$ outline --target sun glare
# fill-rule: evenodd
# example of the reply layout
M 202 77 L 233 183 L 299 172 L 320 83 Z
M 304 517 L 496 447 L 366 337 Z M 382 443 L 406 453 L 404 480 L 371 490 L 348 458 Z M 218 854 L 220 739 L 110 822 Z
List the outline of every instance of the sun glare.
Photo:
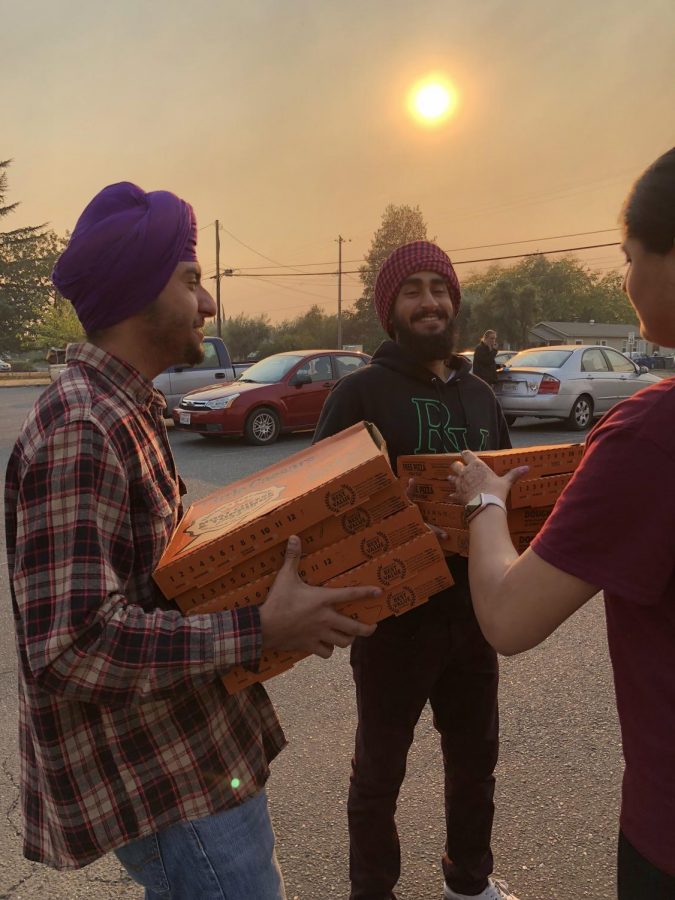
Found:
M 426 124 L 438 124 L 445 120 L 454 112 L 457 101 L 456 92 L 452 86 L 438 78 L 432 78 L 416 84 L 411 91 L 409 98 L 409 106 L 413 114 L 417 119 Z

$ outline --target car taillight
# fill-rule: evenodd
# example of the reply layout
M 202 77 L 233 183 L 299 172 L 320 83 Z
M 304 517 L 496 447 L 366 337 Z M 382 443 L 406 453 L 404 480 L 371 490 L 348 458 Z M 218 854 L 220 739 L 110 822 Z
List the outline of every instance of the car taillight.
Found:
M 542 378 L 537 393 L 540 394 L 556 394 L 559 392 L 560 384 L 560 380 L 550 375 L 546 374 L 542 376 Z

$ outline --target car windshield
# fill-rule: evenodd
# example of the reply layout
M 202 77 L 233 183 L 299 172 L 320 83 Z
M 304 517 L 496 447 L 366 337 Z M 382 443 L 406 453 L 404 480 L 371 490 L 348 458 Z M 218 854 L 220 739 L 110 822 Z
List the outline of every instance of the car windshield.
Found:
M 244 373 L 236 380 L 240 382 L 259 383 L 267 384 L 280 382 L 284 377 L 297 363 L 301 361 L 304 357 L 300 355 L 292 355 L 280 354 L 271 356 L 246 369 Z
M 507 361 L 509 368 L 523 367 L 558 368 L 562 367 L 571 355 L 572 351 L 552 348 L 525 350 L 518 353 Z

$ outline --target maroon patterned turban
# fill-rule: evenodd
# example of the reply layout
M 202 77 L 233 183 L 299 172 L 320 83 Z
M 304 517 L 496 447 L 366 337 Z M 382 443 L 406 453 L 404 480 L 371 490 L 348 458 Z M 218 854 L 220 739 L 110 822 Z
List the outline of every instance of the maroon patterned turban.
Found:
M 427 241 L 416 241 L 401 246 L 392 252 L 382 265 L 375 282 L 374 300 L 376 312 L 385 331 L 389 332 L 389 322 L 394 303 L 403 282 L 414 273 L 427 271 L 438 273 L 448 282 L 450 296 L 455 315 L 457 315 L 460 306 L 461 296 L 459 282 L 449 257 L 436 245 Z

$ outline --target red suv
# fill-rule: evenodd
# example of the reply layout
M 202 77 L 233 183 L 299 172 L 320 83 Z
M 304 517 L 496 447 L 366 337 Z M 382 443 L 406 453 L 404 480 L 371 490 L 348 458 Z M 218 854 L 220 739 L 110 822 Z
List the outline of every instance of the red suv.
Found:
M 300 350 L 276 354 L 262 360 L 249 368 L 235 381 L 204 387 L 186 394 L 172 414 L 176 428 L 209 436 L 244 436 L 249 443 L 261 445 L 273 443 L 281 432 L 315 429 L 325 399 L 337 380 L 368 363 L 370 357 L 361 352 L 333 350 Z

